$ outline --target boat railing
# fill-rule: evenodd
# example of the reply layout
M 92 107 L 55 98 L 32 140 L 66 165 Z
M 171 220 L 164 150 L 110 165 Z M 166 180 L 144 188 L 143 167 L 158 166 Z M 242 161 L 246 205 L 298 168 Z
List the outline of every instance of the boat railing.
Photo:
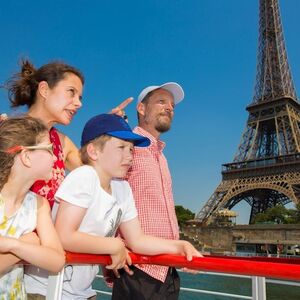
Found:
M 191 289 L 183 287 L 181 290 L 197 293 L 202 293 L 225 296 L 231 298 L 261 300 L 266 300 L 266 281 L 272 281 L 276 280 L 276 283 L 294 285 L 300 286 L 300 259 L 269 258 L 263 257 L 246 257 L 220 256 L 214 256 L 194 257 L 192 261 L 187 261 L 184 256 L 167 255 L 147 256 L 130 253 L 133 264 L 147 264 L 166 265 L 179 268 L 183 267 L 213 274 L 217 273 L 223 276 L 225 274 L 232 277 L 236 276 L 240 277 L 251 278 L 252 282 L 252 296 L 223 293 L 212 291 Z M 111 263 L 111 258 L 107 255 L 83 254 L 66 252 L 66 258 L 67 264 L 92 264 L 107 265 Z M 61 300 L 63 280 L 63 271 L 49 277 L 46 300 Z M 291 280 L 289 281 L 283 281 L 281 280 Z
M 299 163 L 300 161 L 300 157 L 299 153 L 294 153 L 296 154 L 291 154 L 279 156 L 261 158 L 252 160 L 247 160 L 239 162 L 235 162 L 224 164 L 222 166 L 222 171 L 223 173 L 234 172 L 243 169 L 259 168 L 263 168 L 275 166 L 280 166 Z
M 282 254 L 266 253 L 248 252 L 237 252 L 233 255 L 241 257 L 260 257 L 277 258 L 294 259 L 300 259 L 300 256 L 298 255 L 286 254 Z

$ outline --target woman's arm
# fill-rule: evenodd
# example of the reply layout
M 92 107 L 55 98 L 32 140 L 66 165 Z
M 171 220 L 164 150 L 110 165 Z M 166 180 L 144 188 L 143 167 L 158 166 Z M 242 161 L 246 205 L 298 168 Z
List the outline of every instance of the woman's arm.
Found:
M 192 260 L 192 256 L 202 256 L 189 242 L 181 240 L 173 240 L 163 239 L 148 235 L 145 235 L 142 231 L 138 218 L 125 222 L 120 225 L 120 230 L 128 246 L 132 251 L 137 253 L 149 255 L 168 254 L 172 254 L 185 255 L 188 261 Z
M 81 253 L 102 254 L 107 254 L 111 255 L 113 262 L 108 268 L 120 268 L 124 266 L 126 260 L 130 259 L 127 253 L 125 246 L 121 239 L 110 237 L 103 237 L 92 235 L 79 231 L 79 228 L 87 209 L 72 204 L 62 200 L 60 200 L 59 206 L 55 223 L 55 227 L 65 250 Z
M 60 132 L 58 132 L 59 137 L 62 145 L 64 156 L 64 161 L 66 168 L 70 171 L 82 165 L 82 163 L 80 157 L 79 150 L 69 137 L 65 135 Z
M 0 248 L 0 252 L 9 252 L 26 261 L 29 263 L 37 266 L 52 272 L 59 272 L 62 268 L 64 266 L 65 260 L 64 252 L 54 228 L 50 214 L 50 208 L 47 200 L 41 197 L 38 197 L 37 224 L 36 230 L 40 240 L 40 245 L 33 244 L 20 239 L 10 238 L 1 238 L 6 240 Z

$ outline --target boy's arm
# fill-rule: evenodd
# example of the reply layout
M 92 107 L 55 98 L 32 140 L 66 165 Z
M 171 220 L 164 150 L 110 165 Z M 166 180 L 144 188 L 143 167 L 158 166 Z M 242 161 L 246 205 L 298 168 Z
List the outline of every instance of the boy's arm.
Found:
M 0 256 L 0 274 L 4 273 L 12 266 L 20 261 L 21 259 L 15 255 L 10 253 L 4 253 L 6 254 L 1 253 Z M 39 238 L 37 237 L 36 233 L 33 232 L 22 235 L 19 239 L 22 241 L 33 244 L 38 245 L 40 244 Z
M 192 260 L 192 256 L 202 256 L 189 242 L 181 240 L 172 240 L 159 238 L 152 236 L 144 234 L 141 228 L 138 218 L 133 218 L 135 219 L 122 223 L 120 226 L 120 230 L 127 244 L 132 251 L 138 253 L 148 255 L 168 254 L 172 254 L 185 255 L 188 261 Z
M 60 204 L 58 210 L 55 223 L 55 227 L 65 250 L 79 253 L 102 254 L 106 254 L 111 255 L 113 261 L 109 268 L 119 268 L 124 266 L 125 260 L 130 260 L 124 245 L 121 239 L 112 237 L 103 237 L 91 235 L 87 233 L 79 231 L 80 224 L 86 213 L 86 209 L 62 200 L 60 200 Z

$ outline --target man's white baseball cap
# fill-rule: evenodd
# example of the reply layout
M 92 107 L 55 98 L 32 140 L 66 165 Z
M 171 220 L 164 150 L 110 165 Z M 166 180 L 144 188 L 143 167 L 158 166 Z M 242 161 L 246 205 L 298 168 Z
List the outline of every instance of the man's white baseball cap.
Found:
M 163 89 L 169 91 L 173 96 L 175 105 L 182 101 L 184 97 L 184 92 L 181 86 L 178 84 L 174 82 L 167 82 L 169 83 L 165 83 L 159 86 L 151 86 L 144 88 L 138 97 L 138 99 L 137 103 L 139 103 L 151 92 L 157 89 Z

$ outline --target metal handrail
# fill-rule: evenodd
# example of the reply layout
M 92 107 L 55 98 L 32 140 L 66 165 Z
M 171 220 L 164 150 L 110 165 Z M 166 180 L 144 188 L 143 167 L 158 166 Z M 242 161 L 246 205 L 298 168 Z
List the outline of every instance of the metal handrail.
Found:
M 168 255 L 164 255 L 148 256 L 131 253 L 130 254 L 133 264 L 146 264 L 165 265 L 173 267 L 185 267 L 197 270 L 230 273 L 242 275 L 246 275 L 268 277 L 279 279 L 293 280 L 300 281 L 300 259 L 294 259 L 251 257 L 246 258 L 229 256 L 214 256 L 194 257 L 192 261 L 187 261 L 184 256 Z M 78 264 L 82 263 L 89 264 L 102 264 L 107 265 L 111 263 L 111 259 L 109 255 L 84 254 L 67 252 L 66 255 L 67 264 Z
M 293 153 L 295 154 L 290 154 L 279 156 L 261 158 L 236 162 L 228 163 L 222 165 L 222 172 L 226 172 L 239 170 L 244 169 L 248 169 L 260 167 L 266 167 L 284 164 L 291 164 L 300 161 L 300 154 L 298 153 Z
M 300 259 L 294 259 L 270 258 L 253 257 L 241 258 L 243 257 L 216 256 L 194 257 L 192 261 L 187 261 L 184 256 L 166 255 L 147 256 L 129 253 L 133 264 L 148 264 L 165 265 L 175 267 L 184 267 L 204 271 L 211 271 L 219 273 L 231 273 L 241 275 L 250 275 L 252 280 L 252 297 L 241 295 L 239 297 L 244 299 L 261 300 L 266 300 L 266 277 L 291 280 L 300 281 Z M 85 254 L 66 252 L 66 260 L 67 264 L 95 264 L 106 265 L 111 264 L 111 257 L 108 255 Z M 49 276 L 47 295 L 46 300 L 60 300 L 61 296 L 63 281 L 63 276 L 64 270 L 57 275 Z M 200 290 L 204 293 L 213 293 L 216 295 L 220 292 Z M 232 297 L 236 298 L 237 295 L 222 293 L 228 297 Z M 195 289 L 188 289 L 191 291 Z

